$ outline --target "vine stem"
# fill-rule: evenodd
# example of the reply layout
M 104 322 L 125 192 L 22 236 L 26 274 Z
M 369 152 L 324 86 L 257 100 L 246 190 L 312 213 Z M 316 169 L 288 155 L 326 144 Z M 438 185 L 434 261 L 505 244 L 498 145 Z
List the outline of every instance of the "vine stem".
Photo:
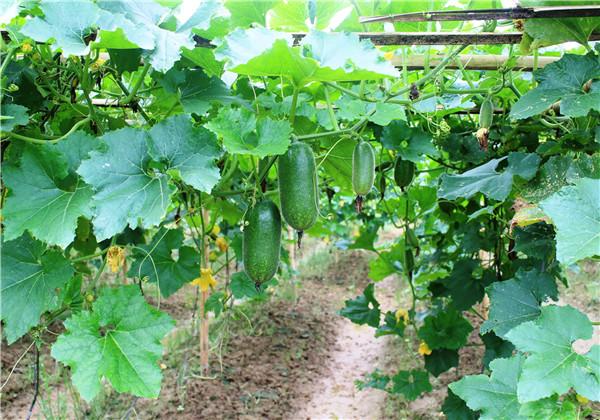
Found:
M 108 251 L 108 248 L 105 248 L 105 249 L 97 253 L 80 257 L 74 258 L 70 260 L 73 262 L 77 262 L 89 260 L 103 255 Z
M 150 68 L 150 64 L 148 61 L 144 66 L 140 75 L 139 79 L 137 79 L 133 85 L 131 90 L 124 100 L 123 99 L 123 103 L 127 104 L 131 102 L 136 95 L 139 89 L 143 83 L 144 79 Z
M 291 106 L 289 118 L 290 124 L 291 125 L 293 126 L 295 119 L 297 104 L 299 93 L 299 89 L 295 88 L 293 93 Z
M 7 378 L 4 383 L 0 386 L 0 392 L 4 388 L 9 381 L 12 376 L 13 373 L 16 368 L 25 355 L 28 353 L 31 348 L 35 343 L 35 341 L 33 341 L 26 350 L 22 353 L 13 366 L 10 371 Z
M 26 419 L 27 420 L 31 419 L 36 402 L 39 394 L 40 370 L 40 364 L 39 349 L 37 345 L 36 346 L 34 372 L 34 394 L 33 399 L 28 412 Z
M 436 77 L 438 73 L 444 69 L 448 63 L 454 59 L 458 54 L 464 50 L 467 46 L 465 43 L 456 49 L 446 57 L 434 68 L 428 73 L 413 83 L 417 87 L 424 84 L 430 80 Z M 409 92 L 411 90 L 411 86 L 407 86 L 389 96 L 391 98 L 402 95 Z
M 62 136 L 55 139 L 47 140 L 34 138 L 10 132 L 4 134 L 8 136 L 8 137 L 36 144 L 54 144 L 66 138 L 70 135 L 74 133 L 78 128 L 90 121 L 90 117 L 89 116 L 73 125 L 73 126 L 69 131 Z
M 0 67 L 0 77 L 1 77 L 11 61 L 17 49 L 18 48 L 14 47 L 10 49 L 9 49 L 5 58 Z

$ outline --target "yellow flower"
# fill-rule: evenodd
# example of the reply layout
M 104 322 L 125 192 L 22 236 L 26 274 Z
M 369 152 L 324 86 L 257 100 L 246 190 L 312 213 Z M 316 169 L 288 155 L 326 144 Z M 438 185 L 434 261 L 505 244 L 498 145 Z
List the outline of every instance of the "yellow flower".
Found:
M 432 351 L 427 344 L 428 343 L 422 342 L 421 342 L 419 346 L 418 351 L 419 354 L 424 356 L 427 355 L 431 355 Z
M 389 61 L 394 57 L 394 52 L 392 51 L 388 51 L 383 54 L 384 58 Z
M 94 297 L 93 294 L 89 293 L 87 294 L 86 294 L 85 298 L 87 302 L 92 303 L 94 301 Z
M 108 249 L 107 254 L 108 264 L 111 272 L 115 273 L 119 271 L 120 268 L 123 264 L 125 260 L 125 256 L 124 249 L 118 246 L 112 246 Z
M 585 397 L 578 394 L 576 394 L 576 398 L 579 403 L 583 405 L 587 405 L 589 403 L 589 399 L 588 399 Z
M 32 51 L 33 49 L 32 45 L 30 43 L 26 42 L 21 47 L 22 52 L 26 54 Z
M 213 262 L 217 260 L 217 256 L 216 252 L 212 251 L 209 254 L 209 261 Z
M 106 60 L 100 58 L 98 59 L 90 65 L 90 69 L 94 72 L 96 72 L 101 69 L 104 64 Z
M 403 309 L 398 309 L 395 314 L 396 322 L 398 323 L 402 319 L 404 324 L 408 324 L 409 320 L 409 314 L 407 310 Z
M 217 236 L 221 231 L 219 225 L 215 224 L 212 229 L 211 232 L 212 235 Z
M 223 237 L 218 237 L 215 242 L 220 251 L 223 252 L 227 251 L 228 247 L 228 244 L 225 238 Z
M 192 281 L 191 284 L 198 286 L 203 292 L 208 291 L 210 287 L 214 287 L 218 284 L 216 280 L 212 274 L 212 270 L 209 268 L 202 268 L 200 276 Z
M 167 369 L 167 365 L 163 363 L 160 363 L 160 369 L 163 370 Z

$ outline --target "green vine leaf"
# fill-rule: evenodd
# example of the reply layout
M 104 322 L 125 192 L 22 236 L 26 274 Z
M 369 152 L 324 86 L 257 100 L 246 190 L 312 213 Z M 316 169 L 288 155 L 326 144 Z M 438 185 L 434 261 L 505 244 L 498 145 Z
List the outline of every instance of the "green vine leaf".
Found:
M 52 245 L 66 247 L 74 240 L 78 217 L 92 217 L 92 189 L 81 180 L 74 172 L 80 159 L 85 156 L 97 145 L 92 137 L 81 133 L 75 133 L 57 145 L 28 145 L 24 147 L 19 166 L 7 165 L 4 169 L 3 179 L 10 192 L 3 211 L 6 225 L 5 238 L 9 240 L 19 237 L 23 232 L 28 231 L 35 237 Z
M 599 400 L 600 382 L 600 345 L 594 345 L 588 353 L 583 355 L 577 353 L 572 349 L 573 342 L 579 339 L 591 339 L 593 332 L 593 327 L 587 316 L 570 306 L 552 306 L 542 307 L 540 318 L 519 325 L 506 334 L 506 338 L 512 342 L 519 351 L 529 353 L 529 357 L 524 361 L 522 373 L 519 377 L 517 391 L 519 402 L 524 403 L 552 396 L 554 394 L 561 395 L 574 388 L 578 394 L 595 401 Z
M 165 215 L 175 188 L 167 183 L 167 176 L 152 170 L 149 166 L 151 161 L 146 143 L 148 135 L 146 131 L 132 128 L 124 128 L 105 134 L 102 138 L 105 150 L 91 152 L 89 159 L 83 161 L 78 172 L 86 182 L 94 188 L 96 192 L 94 196 L 95 212 L 93 220 L 95 234 L 98 240 L 104 240 L 120 232 L 128 225 L 133 229 L 139 226 L 147 228 L 157 225 Z
M 403 159 L 412 161 L 417 163 L 422 160 L 425 155 L 429 155 L 435 157 L 439 155 L 439 153 L 432 143 L 433 139 L 430 134 L 417 127 L 410 127 L 405 121 L 392 121 L 388 126 L 384 128 L 381 138 L 381 143 L 386 149 L 395 150 Z
M 586 45 L 589 37 L 596 28 L 600 27 L 600 18 L 594 17 L 574 18 L 530 19 L 524 21 L 524 30 L 533 40 L 531 48 L 534 49 L 550 45 L 573 41 Z M 568 0 L 559 1 L 547 0 L 522 0 L 520 3 L 521 7 L 530 7 L 557 6 L 575 4 Z
M 454 367 L 458 367 L 459 357 L 457 350 L 440 349 L 436 350 L 432 350 L 431 354 L 423 356 L 426 370 L 436 377 Z
M 452 308 L 448 308 L 434 316 L 430 316 L 426 318 L 423 325 L 418 331 L 418 336 L 427 343 L 430 349 L 434 350 L 439 349 L 447 349 L 454 350 L 458 349 L 466 344 L 469 335 L 473 328 L 469 322 L 456 310 Z
M 584 86 L 588 81 L 600 78 L 600 64 L 596 55 L 591 53 L 585 56 L 569 54 L 565 54 L 559 61 L 552 63 L 535 73 L 538 86 L 521 97 L 511 108 L 510 117 L 514 119 L 524 119 L 541 113 L 560 100 L 560 110 L 561 114 L 572 117 L 584 117 L 592 110 L 600 111 L 600 82 L 593 82 L 588 91 L 584 91 Z
M 38 324 L 43 313 L 57 308 L 58 302 L 58 295 L 57 290 L 64 287 L 73 275 L 74 271 L 69 262 L 60 251 L 48 247 L 43 242 L 36 240 L 26 234 L 10 242 L 3 242 L 1 247 L 2 267 L 0 280 L 1 284 L 2 304 L 0 308 L 0 316 L 4 323 L 4 333 L 9 345 L 24 335 L 33 327 Z
M 0 132 L 11 132 L 16 126 L 20 126 L 25 125 L 29 122 L 28 108 L 24 106 L 15 104 L 2 104 L 2 116 L 0 116 Z
M 481 420 L 526 420 L 523 416 L 519 415 L 520 406 L 517 396 L 517 383 L 524 357 L 520 355 L 516 355 L 508 359 L 496 359 L 490 363 L 491 376 L 481 375 L 474 375 L 466 376 L 460 380 L 449 385 L 451 391 L 465 401 L 470 409 L 481 412 Z
M 562 264 L 572 264 L 584 258 L 600 255 L 600 179 L 583 178 L 575 181 L 573 185 L 566 186 L 540 203 L 540 207 L 551 219 L 556 228 L 557 258 Z
M 384 317 L 384 323 L 378 327 L 375 333 L 376 338 L 383 336 L 390 335 L 396 335 L 402 337 L 404 336 L 404 331 L 406 326 L 403 319 L 397 319 L 394 312 L 388 311 Z
M 126 40 L 145 50 L 147 58 L 154 69 L 165 73 L 181 58 L 181 48 L 193 49 L 195 44 L 192 38 L 192 27 L 197 24 L 199 29 L 207 27 L 212 19 L 222 14 L 225 10 L 211 1 L 198 3 L 195 9 L 179 9 L 174 13 L 168 8 L 156 3 L 137 0 L 103 0 L 98 3 L 105 13 L 100 25 L 103 30 L 100 35 L 100 41 L 98 45 L 107 48 L 131 48 L 131 45 L 124 45 Z M 187 19 L 181 22 L 178 18 Z M 174 21 L 174 27 L 170 24 Z
M 94 3 L 83 1 L 77 3 L 77 7 L 73 7 L 72 3 L 65 1 L 55 1 L 51 2 L 44 2 L 39 5 L 44 15 L 43 17 L 36 17 L 28 21 L 21 30 L 22 34 L 40 42 L 55 40 L 52 46 L 54 50 L 60 49 L 65 55 L 76 55 L 80 56 L 88 54 L 90 48 L 86 40 L 96 26 L 100 17 L 100 11 Z
M 236 73 L 249 75 L 286 77 L 299 87 L 303 86 L 312 81 L 345 81 L 378 79 L 384 77 L 398 77 L 399 73 L 391 64 L 385 60 L 369 41 L 361 41 L 356 34 L 332 33 L 312 31 L 302 41 L 300 47 L 293 47 L 292 35 L 263 28 L 238 29 L 227 35 L 217 48 L 215 54 L 216 58 L 225 62 L 225 68 Z
M 529 419 L 544 420 L 571 420 L 577 418 L 580 407 L 578 405 L 566 398 L 561 401 L 557 395 L 552 397 L 543 399 L 524 404 L 521 405 L 520 415 L 525 416 Z
M 443 413 L 446 415 L 447 420 L 476 420 L 480 417 L 467 406 L 463 400 L 453 393 L 451 389 L 448 389 L 448 395 L 444 401 L 442 408 Z
M 89 402 L 100 392 L 102 379 L 106 378 L 117 392 L 127 392 L 140 397 L 155 398 L 159 395 L 162 376 L 158 362 L 162 354 L 161 340 L 174 327 L 174 321 L 167 315 L 148 305 L 140 294 L 136 284 L 117 288 L 103 288 L 91 311 L 84 311 L 73 315 L 65 321 L 66 332 L 60 335 L 52 347 L 52 356 L 71 368 L 73 383 L 83 398 Z
M 214 134 L 202 127 L 194 127 L 191 116 L 184 114 L 179 114 L 166 119 L 155 125 L 150 130 L 149 154 L 156 162 L 162 162 L 166 165 L 167 171 L 171 173 L 175 172 L 184 182 L 201 191 L 209 193 L 220 179 L 220 172 L 216 165 L 215 160 L 220 157 L 222 153 Z
M 354 323 L 360 325 L 366 324 L 375 328 L 379 327 L 380 319 L 381 315 L 379 302 L 376 299 L 374 295 L 374 284 L 370 283 L 364 290 L 362 295 L 358 296 L 354 299 L 345 300 L 345 307 L 338 311 L 340 315 L 347 318 Z
M 200 254 L 195 248 L 188 246 L 183 246 L 184 232 L 179 229 L 166 230 L 163 226 L 154 236 L 150 244 L 141 246 L 134 249 L 133 256 L 134 260 L 127 275 L 141 279 L 148 278 L 149 282 L 158 283 L 162 296 L 167 297 L 179 290 L 182 286 L 198 277 L 200 272 Z M 177 251 L 177 258 L 173 257 L 173 251 Z
M 482 165 L 458 175 L 442 175 L 441 180 L 440 187 L 438 191 L 438 197 L 453 200 L 460 197 L 469 198 L 480 192 L 492 199 L 503 201 L 508 197 L 512 189 L 514 177 L 517 176 L 525 180 L 530 180 L 535 176 L 539 164 L 541 160 L 538 154 L 532 153 L 512 152 L 507 157 L 503 157 L 499 159 L 493 159 Z M 499 164 L 508 159 L 508 165 L 501 173 L 496 170 Z
M 558 299 L 558 292 L 556 284 L 552 276 L 534 269 L 527 271 L 521 269 L 516 273 L 514 278 L 506 281 L 496 282 L 486 289 L 491 301 L 488 319 L 481 325 L 481 334 L 493 331 L 500 337 L 504 337 L 511 329 L 524 322 L 537 318 L 541 312 L 541 303 L 549 298 Z
M 283 120 L 276 120 L 266 117 L 257 119 L 254 113 L 244 108 L 233 109 L 225 108 L 219 112 L 218 116 L 209 122 L 206 127 L 222 138 L 225 147 L 229 153 L 248 154 L 263 158 L 267 156 L 280 155 L 286 152 L 289 145 L 292 132 L 290 124 Z
M 172 67 L 165 75 L 161 82 L 167 92 L 177 94 L 185 112 L 203 115 L 208 111 L 213 103 L 223 104 L 234 103 L 244 104 L 242 100 L 234 96 L 221 79 L 217 77 L 209 77 L 203 70 L 186 68 L 181 70 Z
M 392 386 L 389 393 L 396 394 L 402 394 L 407 400 L 412 401 L 418 398 L 422 393 L 431 391 L 432 387 L 429 381 L 429 376 L 426 371 L 418 370 L 412 370 L 408 371 L 400 371 L 395 375 L 391 377 Z
M 275 278 L 261 284 L 259 288 L 257 289 L 256 285 L 244 271 L 240 271 L 233 274 L 231 278 L 231 282 L 230 286 L 231 292 L 236 299 L 249 298 L 251 299 L 265 296 L 265 292 L 268 287 L 278 284 Z

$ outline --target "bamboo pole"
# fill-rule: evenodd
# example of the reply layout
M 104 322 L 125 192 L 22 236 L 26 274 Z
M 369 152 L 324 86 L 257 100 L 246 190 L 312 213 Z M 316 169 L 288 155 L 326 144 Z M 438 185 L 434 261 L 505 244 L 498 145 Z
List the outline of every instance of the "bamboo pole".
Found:
M 551 18 L 571 18 L 594 17 L 600 16 L 600 6 L 596 5 L 576 6 L 569 5 L 565 6 L 553 6 L 504 8 L 461 10 L 427 11 L 379 16 L 362 16 L 358 19 L 361 24 L 385 22 L 421 22 L 446 21 L 500 20 Z
M 201 291 L 200 305 L 200 361 L 201 371 L 204 376 L 208 373 L 209 365 L 209 322 L 205 312 L 205 305 L 209 295 L 209 290 Z M 204 267 L 209 268 L 209 261 L 208 254 L 209 256 L 208 235 L 204 234 L 203 251 Z M 205 226 L 208 221 L 208 210 L 202 209 Z
M 470 70 L 496 70 L 503 67 L 508 64 L 509 57 L 505 55 L 460 55 L 455 58 L 459 60 L 464 68 Z M 433 55 L 428 57 L 422 54 L 415 54 L 409 56 L 406 61 L 408 70 L 416 70 L 423 69 L 428 58 L 430 66 L 436 66 L 443 60 L 445 56 L 439 55 L 440 56 Z M 533 70 L 535 65 L 535 57 L 531 56 L 516 56 L 513 68 L 518 70 L 529 71 Z M 561 58 L 557 56 L 539 56 L 537 59 L 537 68 L 541 68 L 557 61 Z M 395 67 L 403 68 L 403 58 L 400 56 L 394 56 L 390 61 Z M 460 68 L 456 62 L 452 61 L 446 67 L 446 69 L 456 69 Z

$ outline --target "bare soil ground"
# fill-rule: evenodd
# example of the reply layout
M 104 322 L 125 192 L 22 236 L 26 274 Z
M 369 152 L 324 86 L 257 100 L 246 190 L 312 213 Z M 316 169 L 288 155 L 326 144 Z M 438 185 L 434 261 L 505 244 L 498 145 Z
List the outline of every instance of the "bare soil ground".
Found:
M 463 375 L 481 372 L 481 348 L 477 332 L 480 321 L 474 316 L 468 316 L 475 329 L 470 339 L 471 346 L 461 350 L 459 367 L 432 379 L 433 391 L 412 402 L 374 390 L 357 391 L 353 382 L 378 367 L 386 373 L 422 367 L 422 359 L 417 353 L 418 340 L 410 333 L 404 338 L 375 338 L 371 328 L 356 326 L 336 314 L 345 300 L 360 294 L 367 281 L 369 254 L 357 251 L 343 252 L 322 249 L 302 261 L 295 303 L 275 295 L 265 302 L 249 302 L 241 304 L 226 325 L 221 321 L 211 325 L 213 344 L 210 371 L 204 378 L 199 375 L 197 338 L 191 335 L 189 327 L 194 298 L 194 288 L 185 289 L 161 303 L 161 307 L 178 320 L 178 329 L 167 338 L 162 394 L 157 400 L 139 399 L 113 393 L 108 386 L 91 406 L 80 401 L 66 379 L 69 373 L 53 361 L 47 353 L 42 354 L 42 387 L 33 418 L 96 418 L 125 419 L 129 418 L 236 419 L 435 419 L 441 418 L 440 408 L 446 395 L 446 385 Z M 17 366 L 1 393 L 2 419 L 25 419 L 33 394 L 33 352 L 29 351 Z M 569 273 L 571 288 L 561 290 L 563 301 L 585 311 L 595 321 L 600 319 L 599 264 L 584 264 L 580 273 Z M 376 285 L 376 295 L 385 310 L 408 306 L 408 295 L 399 278 L 392 276 Z M 24 339 L 2 351 L 2 384 L 7 379 L 9 371 L 32 342 Z M 50 343 L 56 335 L 48 334 L 46 338 Z

